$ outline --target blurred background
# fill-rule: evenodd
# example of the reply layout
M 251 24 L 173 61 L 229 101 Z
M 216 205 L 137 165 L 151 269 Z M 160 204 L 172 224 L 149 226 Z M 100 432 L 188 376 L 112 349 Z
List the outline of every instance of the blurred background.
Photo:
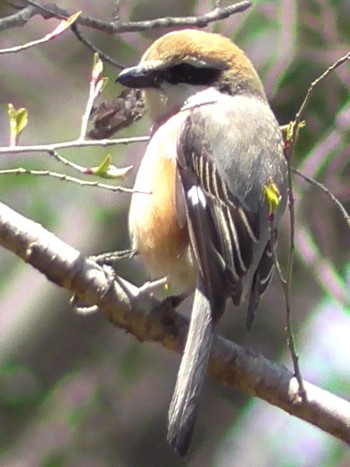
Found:
M 119 466 L 123 467 L 196 466 L 350 466 L 350 453 L 340 441 L 266 403 L 207 381 L 194 438 L 188 458 L 182 460 L 170 450 L 165 441 L 168 405 L 172 394 L 180 358 L 155 344 L 137 342 L 133 336 L 111 326 L 102 314 L 78 315 L 69 306 L 69 294 L 51 283 L 12 254 L 2 249 L 0 253 L 0 466 Z M 350 235 L 344 219 L 326 196 L 299 178 L 294 176 L 296 203 L 296 252 L 293 285 L 293 318 L 303 377 L 349 400 L 350 392 L 350 292 Z M 262 78 L 269 98 L 280 123 L 285 124 L 294 118 L 310 83 L 350 48 L 350 2 L 346 0 L 256 0 L 251 10 L 205 28 L 229 36 L 247 52 Z M 17 54 L 0 55 L 0 146 L 8 145 L 7 102 L 29 110 L 29 123 L 21 138 L 21 144 L 37 144 L 71 140 L 78 136 L 89 88 L 92 54 L 68 31 L 55 40 Z M 51 230 L 59 237 L 87 255 L 128 247 L 127 224 L 128 195 L 75 185 L 44 177 L 0 175 L 1 201 Z M 302 130 L 292 163 L 306 174 L 322 182 L 350 209 L 350 63 L 335 70 L 315 91 L 305 114 L 307 126 Z M 225 336 L 291 368 L 290 358 L 286 349 L 284 301 L 280 285 L 276 277 L 261 303 L 256 321 L 250 334 L 245 330 L 245 311 L 228 308 L 219 330 Z M 111 36 L 89 29 L 81 28 L 90 41 L 124 65 L 135 64 L 153 40 L 169 30 L 165 29 Z M 129 0 L 120 2 L 119 15 L 122 21 L 205 13 L 214 7 L 214 1 Z M 135 165 L 124 186 L 131 186 L 138 162 L 145 149 L 144 143 L 103 149 L 84 148 L 60 152 L 64 157 L 88 167 L 99 164 L 109 152 L 117 166 Z M 15 46 L 42 37 L 57 26 L 58 20 L 45 20 L 36 15 L 25 26 L 0 32 L 0 48 Z M 23 167 L 76 174 L 43 154 L 1 156 L 0 169 Z M 56 1 L 60 7 L 109 21 L 116 12 L 116 2 L 109 0 Z M 135 261 L 123 261 L 118 266 L 118 273 L 139 285 L 147 278 L 141 266 Z M 118 70 L 106 64 L 104 72 L 111 79 L 99 101 L 111 99 L 122 90 L 114 82 Z M 146 116 L 117 136 L 146 135 L 150 126 Z M 279 250 L 288 244 L 288 215 L 281 228 Z M 14 11 L 4 2 L 0 3 L 0 18 L 10 15 Z M 188 300 L 180 310 L 187 314 L 192 303 Z

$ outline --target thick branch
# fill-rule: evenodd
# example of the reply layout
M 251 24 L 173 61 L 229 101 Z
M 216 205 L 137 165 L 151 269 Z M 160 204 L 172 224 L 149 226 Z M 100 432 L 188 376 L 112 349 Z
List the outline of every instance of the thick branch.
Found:
M 8 29 L 16 27 L 23 26 L 37 13 L 37 8 L 29 5 L 18 12 L 14 14 L 0 19 L 0 32 Z
M 24 217 L 0 203 L 0 244 L 20 257 L 44 274 L 48 279 L 78 295 L 87 304 L 97 304 L 115 326 L 125 329 L 141 341 L 154 341 L 173 351 L 181 352 L 185 341 L 188 323 L 186 319 L 169 307 L 149 314 L 149 310 L 155 310 L 159 304 L 155 298 L 142 295 L 142 301 L 138 299 L 139 289 L 121 279 L 111 283 L 103 270 L 91 260 L 84 257 L 76 250 L 66 244 L 38 224 Z M 281 408 L 291 414 L 315 425 L 345 442 L 350 443 L 350 403 L 309 383 L 305 383 L 307 398 L 302 401 L 297 395 L 298 386 L 291 372 L 284 367 L 271 362 L 263 357 L 217 336 L 214 346 L 210 364 L 209 372 L 219 383 L 238 388 Z

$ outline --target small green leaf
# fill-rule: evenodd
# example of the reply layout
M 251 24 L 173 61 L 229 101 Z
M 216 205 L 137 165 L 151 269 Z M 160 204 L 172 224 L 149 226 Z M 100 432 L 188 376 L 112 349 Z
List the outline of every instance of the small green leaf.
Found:
M 8 111 L 10 131 L 10 144 L 15 145 L 18 143 L 19 137 L 22 132 L 27 125 L 28 121 L 28 111 L 26 108 L 22 108 L 16 109 L 10 102 L 8 105 Z
M 118 168 L 111 164 L 112 158 L 110 154 L 108 154 L 99 166 L 86 169 L 85 172 L 87 174 L 97 175 L 102 178 L 109 179 L 113 179 L 124 178 L 127 174 L 132 168 L 132 166 L 122 168 Z
M 271 182 L 269 184 L 264 186 L 264 189 L 265 197 L 268 203 L 269 213 L 270 216 L 274 214 L 276 211 L 280 202 L 281 198 L 281 196 L 277 186 L 273 181 L 269 181 Z

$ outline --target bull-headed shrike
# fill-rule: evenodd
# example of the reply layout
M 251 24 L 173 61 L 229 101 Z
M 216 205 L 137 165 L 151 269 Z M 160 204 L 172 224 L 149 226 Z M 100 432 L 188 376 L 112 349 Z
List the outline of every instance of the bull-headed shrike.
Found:
M 265 188 L 272 185 L 280 198 L 274 214 L 274 227 L 285 209 L 287 193 L 287 166 L 284 155 L 281 131 L 267 101 L 262 84 L 252 64 L 242 51 L 230 40 L 219 35 L 192 29 L 170 32 L 156 40 L 144 54 L 137 66 L 123 70 L 117 78 L 118 82 L 128 87 L 143 89 L 146 107 L 153 122 L 151 137 L 137 174 L 129 215 L 129 228 L 133 246 L 139 253 L 153 278 L 166 277 L 168 283 L 180 293 L 195 291 L 188 335 L 169 412 L 168 441 L 182 455 L 186 455 L 193 432 L 203 382 L 206 372 L 216 325 L 223 313 L 228 296 L 236 306 L 246 297 L 248 304 L 248 325 L 252 322 L 259 300 L 269 284 L 273 269 L 273 243 L 270 226 L 271 214 Z

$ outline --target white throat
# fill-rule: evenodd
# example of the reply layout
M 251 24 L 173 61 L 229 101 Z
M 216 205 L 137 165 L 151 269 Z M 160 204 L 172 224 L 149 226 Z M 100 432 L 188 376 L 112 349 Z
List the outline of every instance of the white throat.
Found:
M 156 123 L 170 116 L 181 109 L 185 109 L 206 103 L 215 102 L 222 98 L 223 94 L 219 92 L 216 88 L 196 85 L 181 84 L 172 85 L 168 83 L 162 83 L 161 88 L 150 88 L 144 91 L 146 103 L 151 120 Z

